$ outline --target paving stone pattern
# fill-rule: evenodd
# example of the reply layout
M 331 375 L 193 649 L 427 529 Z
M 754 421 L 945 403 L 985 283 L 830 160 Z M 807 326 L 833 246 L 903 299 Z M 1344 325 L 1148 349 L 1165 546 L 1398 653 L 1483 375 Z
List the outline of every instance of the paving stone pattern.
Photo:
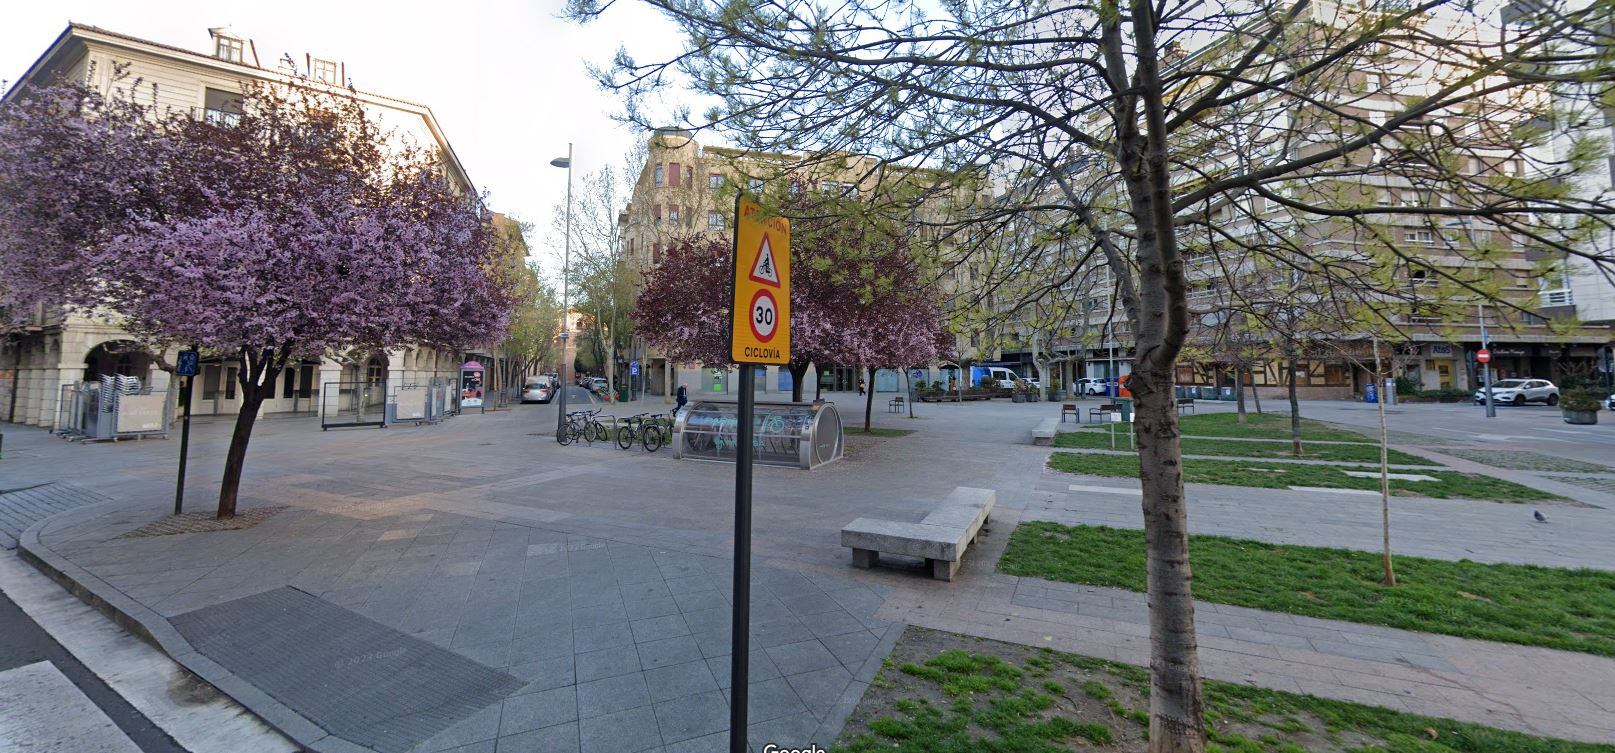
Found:
M 126 527 L 149 512 L 113 510 L 94 520 L 52 532 L 60 550 L 177 624 L 269 588 L 289 584 L 386 626 L 518 678 L 523 685 L 507 699 L 471 714 L 414 749 L 426 753 L 485 743 L 522 750 L 629 751 L 673 746 L 672 750 L 727 749 L 732 559 L 423 509 L 363 519 L 292 508 L 249 530 L 110 540 L 94 532 Z M 751 628 L 750 734 L 760 745 L 832 738 L 863 687 L 853 677 L 873 656 L 891 622 L 874 617 L 886 591 L 839 576 L 754 565 Z M 327 656 L 299 666 L 284 676 L 348 689 L 355 685 Z M 262 658 L 313 650 L 290 638 L 283 652 L 265 652 Z M 346 630 L 330 625 L 309 634 L 311 640 Z M 341 736 L 339 719 L 319 722 Z M 255 685 L 273 681 L 242 672 Z
M 1501 468 L 1516 470 L 1579 473 L 1615 473 L 1615 467 L 1544 455 L 1532 452 L 1492 449 L 1442 448 L 1441 453 Z
M 171 622 L 198 651 L 337 736 L 383 753 L 406 753 L 428 738 L 482 709 L 497 704 L 523 684 L 513 676 L 489 668 L 429 642 L 415 638 L 296 589 L 283 587 L 191 611 L 171 618 Z
M 78 507 L 108 501 L 104 497 L 67 483 L 56 482 L 37 485 L 0 493 L 0 549 L 13 550 L 17 547 L 17 540 L 22 531 L 35 523 L 58 513 Z
M 79 445 L 22 437 L 34 458 L 7 459 L 4 474 L 17 485 L 60 479 L 71 468 L 97 468 L 73 480 L 121 502 L 50 519 L 42 543 L 126 595 L 167 617 L 284 586 L 295 587 L 523 680 L 524 687 L 428 740 L 417 750 L 723 750 L 728 693 L 728 624 L 732 466 L 672 461 L 667 453 L 621 452 L 611 445 L 559 447 L 543 433 L 554 424 L 553 406 L 527 406 L 427 427 L 320 432 L 313 421 L 261 421 L 243 488 L 245 506 L 292 505 L 255 529 L 130 539 L 116 536 L 164 516 L 172 498 L 172 443 Z M 1049 450 L 1028 445 L 1028 430 L 1058 409 L 1053 403 L 916 405 L 920 421 L 875 412 L 876 426 L 920 429 L 913 436 L 861 442 L 845 460 L 811 472 L 765 467 L 755 470 L 752 742 L 829 743 L 862 689 L 860 681 L 904 622 L 1146 664 L 1148 627 L 1135 593 L 1093 592 L 995 573 L 993 565 L 1020 518 L 1139 527 L 1138 495 L 1071 490 L 1071 485 L 1128 487 L 1128 481 L 1045 473 Z M 1204 604 L 1202 662 L 1208 676 L 1580 739 L 1615 742 L 1615 659 L 1330 623 Z M 1393 545 L 1400 554 L 1615 568 L 1615 497 L 1559 482 L 1555 490 L 1599 507 L 1543 506 L 1553 523 L 1531 522 L 1531 506 L 1457 500 L 1393 499 Z M 1274 541 L 1376 549 L 1379 543 L 1378 499 L 1341 494 L 1190 485 L 1190 523 L 1196 531 Z M 991 488 L 999 495 L 992 525 L 951 584 L 900 567 L 854 571 L 837 533 L 854 517 L 918 521 L 957 485 Z M 230 426 L 223 422 L 196 427 L 192 443 L 193 498 L 203 500 L 222 466 Z M 1420 432 L 1432 423 L 1424 406 L 1409 406 L 1391 425 Z M 1547 472 L 1498 471 L 1499 477 L 1547 485 Z M 1530 412 L 1514 411 L 1480 429 L 1503 432 Z M 1586 462 L 1599 460 L 1568 440 L 1556 446 Z M 1583 442 L 1544 417 L 1540 431 Z M 616 407 L 621 414 L 666 409 L 657 403 Z M 1452 467 L 1476 470 L 1467 459 L 1450 458 Z

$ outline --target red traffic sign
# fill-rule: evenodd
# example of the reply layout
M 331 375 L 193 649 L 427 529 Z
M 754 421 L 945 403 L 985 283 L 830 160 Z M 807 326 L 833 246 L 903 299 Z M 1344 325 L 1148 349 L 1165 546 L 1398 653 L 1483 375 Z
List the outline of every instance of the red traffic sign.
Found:
M 1477 352 L 1476 357 L 1477 362 L 1484 364 L 1488 363 L 1491 359 L 1491 354 L 1488 349 L 1482 348 Z

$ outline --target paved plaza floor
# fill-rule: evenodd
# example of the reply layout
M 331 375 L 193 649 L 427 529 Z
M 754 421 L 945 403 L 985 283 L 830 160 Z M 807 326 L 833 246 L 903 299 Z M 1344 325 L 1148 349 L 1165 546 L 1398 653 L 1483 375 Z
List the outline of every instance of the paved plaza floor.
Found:
M 24 427 L 7 426 L 0 492 L 46 483 L 69 483 L 86 502 L 33 529 L 36 553 L 153 626 L 159 641 L 181 641 L 167 620 L 273 589 L 294 588 L 518 678 L 520 689 L 428 738 L 417 750 L 722 750 L 727 723 L 733 467 L 597 445 L 562 447 L 554 443 L 552 406 L 518 406 L 426 427 L 327 431 L 308 419 L 270 419 L 257 425 L 243 483 L 243 508 L 286 508 L 245 530 L 133 538 L 121 537 L 172 510 L 175 440 L 76 446 Z M 829 744 L 904 624 L 918 624 L 1145 664 L 1147 627 L 1143 595 L 1002 575 L 993 566 L 1014 524 L 1026 518 L 1138 527 L 1138 501 L 1125 480 L 1073 476 L 1044 469 L 1049 449 L 1030 446 L 1028 430 L 1059 407 L 1046 403 L 920 404 L 916 420 L 883 412 L 877 399 L 876 425 L 917 430 L 904 438 L 849 437 L 847 459 L 812 472 L 759 467 L 756 474 L 751 712 L 753 743 Z M 1199 608 L 1206 675 L 1570 738 L 1615 742 L 1615 659 L 1206 605 Z M 1421 556 L 1615 568 L 1615 495 L 1565 483 L 1582 505 L 1548 504 L 1549 525 L 1533 524 L 1528 506 L 1460 500 L 1394 499 L 1394 548 Z M 1276 541 L 1374 549 L 1379 544 L 1378 500 L 1360 495 L 1190 486 L 1190 525 L 1197 531 Z M 953 584 L 926 580 L 917 569 L 852 570 L 838 530 L 856 516 L 916 521 L 957 485 L 995 489 L 999 503 L 987 535 Z M 209 509 L 230 427 L 223 421 L 200 424 L 193 435 L 188 508 Z M 1474 471 L 1473 461 L 1439 455 L 1442 446 L 1485 448 L 1499 440 L 1404 441 L 1428 433 L 1434 410 L 1402 405 L 1391 421 L 1399 446 Z M 300 740 L 324 734 L 299 724 L 294 699 L 272 698 L 200 661 L 253 710 L 279 714 Z M 1615 427 L 1589 427 L 1602 450 L 1565 453 L 1608 468 L 1588 478 L 1615 480 Z M 1501 478 L 1545 485 L 1560 483 L 1548 472 L 1486 470 Z M 837 394 L 848 427 L 861 425 L 862 401 Z M 1557 427 L 1532 424 L 1495 433 L 1519 437 Z M 658 400 L 616 412 L 666 409 Z

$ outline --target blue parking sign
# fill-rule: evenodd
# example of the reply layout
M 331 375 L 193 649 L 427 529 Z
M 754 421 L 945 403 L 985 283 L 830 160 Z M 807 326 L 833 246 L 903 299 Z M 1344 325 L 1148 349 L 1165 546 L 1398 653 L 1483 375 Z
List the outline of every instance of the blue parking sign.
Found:
M 629 364 L 629 374 L 632 376 L 638 376 L 640 372 L 639 360 L 631 360 Z
M 176 369 L 177 376 L 194 376 L 198 373 L 199 363 L 199 353 L 195 350 L 179 351 Z

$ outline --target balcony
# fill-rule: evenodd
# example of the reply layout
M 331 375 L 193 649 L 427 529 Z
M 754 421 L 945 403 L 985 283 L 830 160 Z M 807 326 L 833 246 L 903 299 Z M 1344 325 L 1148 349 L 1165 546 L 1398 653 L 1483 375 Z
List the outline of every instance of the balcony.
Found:
M 208 108 L 203 110 L 203 118 L 206 123 L 219 127 L 230 128 L 238 126 L 240 118 L 240 113 L 216 109 Z
M 1573 306 L 1575 302 L 1572 289 L 1567 288 L 1544 290 L 1540 292 L 1540 299 L 1542 307 Z

